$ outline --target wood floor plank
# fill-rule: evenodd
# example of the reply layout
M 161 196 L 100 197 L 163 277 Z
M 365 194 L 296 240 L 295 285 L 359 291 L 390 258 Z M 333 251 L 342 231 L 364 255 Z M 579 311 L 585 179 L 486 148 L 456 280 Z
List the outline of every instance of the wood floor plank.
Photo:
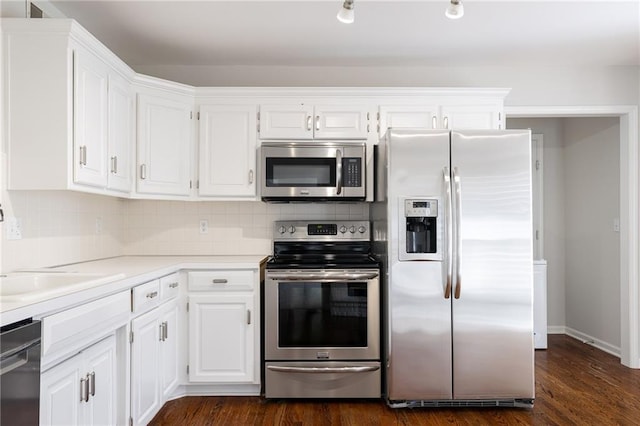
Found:
M 621 365 L 618 358 L 564 335 L 549 335 L 549 350 L 535 352 L 536 396 L 534 409 L 497 408 L 427 409 L 391 409 L 381 400 L 268 400 L 258 397 L 187 397 L 168 402 L 150 424 L 155 426 L 174 425 L 205 426 L 212 425 L 300 426 L 304 425 L 359 426 L 417 426 L 556 425 L 560 426 L 571 425 L 640 425 L 640 371 L 627 368 Z

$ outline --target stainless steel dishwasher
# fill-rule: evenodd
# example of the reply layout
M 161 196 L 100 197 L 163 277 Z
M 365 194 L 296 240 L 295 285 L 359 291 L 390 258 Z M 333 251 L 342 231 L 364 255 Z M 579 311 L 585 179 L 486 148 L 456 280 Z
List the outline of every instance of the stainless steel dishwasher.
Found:
M 20 322 L 11 324 L 0 328 L 0 425 L 38 425 L 39 419 L 40 378 L 41 344 L 41 322 L 29 319 Z

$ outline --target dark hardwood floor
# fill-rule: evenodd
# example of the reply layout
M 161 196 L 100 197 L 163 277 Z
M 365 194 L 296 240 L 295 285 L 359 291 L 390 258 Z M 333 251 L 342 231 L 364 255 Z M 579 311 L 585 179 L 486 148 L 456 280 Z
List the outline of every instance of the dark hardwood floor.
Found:
M 549 335 L 549 350 L 536 352 L 536 396 L 534 409 L 494 408 L 474 409 L 390 409 L 382 401 L 268 400 L 257 397 L 187 397 L 168 402 L 153 420 L 151 425 L 372 425 L 640 425 L 640 370 L 628 369 L 620 364 L 619 359 L 565 335 Z

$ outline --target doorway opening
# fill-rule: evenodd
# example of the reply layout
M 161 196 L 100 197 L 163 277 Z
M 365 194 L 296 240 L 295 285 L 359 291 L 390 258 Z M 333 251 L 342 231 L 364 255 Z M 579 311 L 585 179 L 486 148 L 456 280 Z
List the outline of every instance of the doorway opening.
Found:
M 553 153 L 548 127 L 544 136 L 544 156 L 557 161 L 559 156 L 564 163 L 553 166 L 564 174 L 561 188 L 552 188 L 553 169 L 546 163 L 544 188 L 551 192 L 544 194 L 543 210 L 564 209 L 561 224 L 553 223 L 554 218 L 545 216 L 543 224 L 543 247 L 540 252 L 549 262 L 549 302 L 550 332 L 566 333 L 620 357 L 622 364 L 634 368 L 640 368 L 638 341 L 639 314 L 638 309 L 638 134 L 637 107 L 632 106 L 616 107 L 505 107 L 508 128 L 520 128 L 527 120 L 553 119 L 545 124 L 560 123 L 568 127 L 560 139 L 570 145 L 558 147 L 559 152 Z M 558 270 L 565 267 L 566 287 L 558 289 Z M 569 252 L 563 263 L 555 250 Z M 565 318 L 558 317 L 559 305 L 563 305 Z M 529 126 L 535 134 L 542 122 Z M 554 227 L 562 225 L 562 232 L 552 232 Z M 598 200 L 603 204 L 605 208 L 598 209 Z M 596 229 L 602 234 L 594 239 Z M 554 238 L 562 240 L 559 248 Z M 599 275 L 601 271 L 610 271 L 604 275 Z

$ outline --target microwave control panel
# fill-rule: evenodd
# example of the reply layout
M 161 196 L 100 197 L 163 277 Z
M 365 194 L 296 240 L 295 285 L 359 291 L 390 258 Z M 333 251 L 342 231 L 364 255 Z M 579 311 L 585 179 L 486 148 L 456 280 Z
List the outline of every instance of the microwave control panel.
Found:
M 362 159 L 357 157 L 349 157 L 347 158 L 342 158 L 342 165 L 343 187 L 362 187 Z

